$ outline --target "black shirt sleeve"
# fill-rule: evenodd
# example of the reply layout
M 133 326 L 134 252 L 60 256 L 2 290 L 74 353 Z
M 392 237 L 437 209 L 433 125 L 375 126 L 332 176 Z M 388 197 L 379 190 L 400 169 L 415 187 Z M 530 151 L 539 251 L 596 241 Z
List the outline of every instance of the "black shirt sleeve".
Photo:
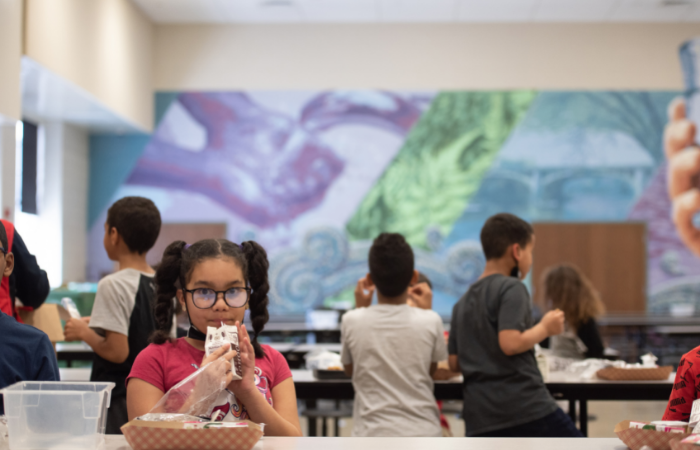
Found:
M 592 318 L 588 321 L 580 326 L 577 335 L 581 339 L 588 349 L 585 356 L 587 358 L 603 358 L 604 354 L 604 346 L 595 320 Z
M 30 254 L 24 242 L 15 229 L 11 251 L 14 256 L 14 269 L 10 278 L 11 292 L 12 297 L 18 297 L 26 307 L 39 308 L 44 302 L 48 296 L 50 289 L 49 281 L 46 272 L 38 266 L 35 256 Z

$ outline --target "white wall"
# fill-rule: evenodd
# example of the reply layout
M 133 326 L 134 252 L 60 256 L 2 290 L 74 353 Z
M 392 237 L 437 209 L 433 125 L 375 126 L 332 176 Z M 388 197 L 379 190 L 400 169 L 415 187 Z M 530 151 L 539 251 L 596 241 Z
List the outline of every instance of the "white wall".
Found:
M 20 63 L 22 48 L 22 0 L 0 0 L 0 123 L 3 117 L 7 120 L 18 120 L 20 116 Z
M 89 138 L 86 132 L 76 127 L 64 126 L 63 152 L 63 184 L 62 188 L 63 198 L 62 222 L 63 226 L 63 281 L 85 281 L 87 265 L 87 216 L 88 194 L 89 164 Z
M 681 42 L 700 33 L 699 24 L 519 24 L 273 25 L 160 25 L 155 30 L 155 51 L 154 88 L 160 90 L 381 88 L 400 89 L 501 89 L 524 88 L 549 89 L 678 89 L 682 87 L 678 48 Z
M 38 189 L 37 215 L 27 214 L 17 211 L 15 223 L 30 252 L 36 255 L 39 264 L 48 274 L 51 285 L 55 287 L 70 281 L 84 281 L 86 272 L 87 244 L 87 218 L 89 151 L 89 143 L 87 131 L 58 121 L 40 124 L 39 141 L 40 160 L 38 175 L 39 184 Z
M 148 19 L 128 0 L 26 0 L 25 54 L 32 59 L 59 76 L 83 89 L 106 107 L 143 130 L 148 131 L 152 129 L 153 113 L 152 75 L 151 67 L 153 56 L 152 51 L 153 27 Z

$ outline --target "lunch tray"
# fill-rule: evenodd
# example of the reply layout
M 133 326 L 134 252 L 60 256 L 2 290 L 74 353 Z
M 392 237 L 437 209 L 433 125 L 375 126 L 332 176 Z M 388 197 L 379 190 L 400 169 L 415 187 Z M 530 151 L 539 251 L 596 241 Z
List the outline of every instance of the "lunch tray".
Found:
M 627 369 L 610 367 L 602 369 L 596 372 L 597 377 L 604 380 L 617 381 L 663 381 L 668 379 L 673 370 L 673 366 L 662 366 L 664 367 L 652 368 L 633 368 Z

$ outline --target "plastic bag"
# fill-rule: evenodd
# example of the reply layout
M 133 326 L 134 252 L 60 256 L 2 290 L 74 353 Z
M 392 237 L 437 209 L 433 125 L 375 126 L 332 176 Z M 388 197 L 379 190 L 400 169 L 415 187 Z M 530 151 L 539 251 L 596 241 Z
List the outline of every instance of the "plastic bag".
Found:
M 190 415 L 181 414 L 153 413 L 149 413 L 139 417 L 135 420 L 149 421 L 162 422 L 199 422 L 206 423 L 210 420 Z
M 325 350 L 316 350 L 305 355 L 306 365 L 307 369 L 312 370 L 316 369 L 319 370 L 326 370 L 332 367 L 343 367 L 340 355 L 336 353 Z
M 165 414 L 186 415 L 209 418 L 219 395 L 226 387 L 226 371 L 230 369 L 230 364 L 222 358 L 218 358 L 198 370 L 170 389 L 152 409 L 148 414 Z

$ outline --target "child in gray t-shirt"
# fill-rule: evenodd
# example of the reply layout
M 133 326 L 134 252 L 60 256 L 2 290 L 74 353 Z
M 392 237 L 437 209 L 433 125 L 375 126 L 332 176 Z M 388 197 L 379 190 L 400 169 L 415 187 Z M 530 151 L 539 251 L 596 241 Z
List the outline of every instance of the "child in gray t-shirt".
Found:
M 454 306 L 449 339 L 449 367 L 455 371 L 461 370 L 464 376 L 464 417 L 467 436 L 500 437 L 582 437 L 569 418 L 559 409 L 546 387 L 537 366 L 533 349 L 535 345 L 550 336 L 562 333 L 564 326 L 564 314 L 558 310 L 548 312 L 539 324 L 533 326 L 530 297 L 521 280 L 530 270 L 535 240 L 533 229 L 528 223 L 511 214 L 499 214 L 488 219 L 481 232 L 481 242 L 487 261 L 484 272 L 480 278 Z
M 433 375 L 439 361 L 445 360 L 447 356 L 443 334 L 442 320 L 435 312 L 408 306 L 409 286 L 416 282 L 419 273 L 414 270 L 414 254 L 402 235 L 383 233 L 374 242 L 369 255 L 370 274 L 358 282 L 356 291 L 357 309 L 344 314 L 341 327 L 342 359 L 346 373 L 352 376 L 355 391 L 353 436 L 421 436 L 438 437 L 442 435 L 438 411 L 433 392 Z M 379 304 L 369 307 L 375 286 Z

